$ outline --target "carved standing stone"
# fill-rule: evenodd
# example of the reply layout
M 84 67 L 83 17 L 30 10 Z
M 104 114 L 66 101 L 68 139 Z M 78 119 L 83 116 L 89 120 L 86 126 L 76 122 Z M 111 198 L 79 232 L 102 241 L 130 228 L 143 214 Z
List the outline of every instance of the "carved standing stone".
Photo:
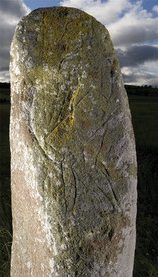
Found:
M 73 8 L 56 7 L 35 10 L 21 20 L 17 27 L 11 47 L 11 77 L 12 99 L 10 135 L 11 145 L 12 199 L 13 223 L 13 237 L 11 271 L 11 277 L 44 277 L 49 276 L 56 277 L 77 276 L 132 277 L 135 242 L 136 196 L 136 160 L 135 145 L 128 102 L 121 75 L 119 66 L 109 34 L 105 27 L 88 14 Z

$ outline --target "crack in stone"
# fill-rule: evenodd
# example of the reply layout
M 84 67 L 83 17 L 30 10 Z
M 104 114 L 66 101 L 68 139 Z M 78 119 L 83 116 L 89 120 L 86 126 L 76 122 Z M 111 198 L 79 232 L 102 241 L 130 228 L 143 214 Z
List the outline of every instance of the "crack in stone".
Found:
M 65 218 L 66 220 L 67 212 L 67 208 L 69 207 L 67 207 L 66 192 L 66 186 L 64 178 L 64 173 L 63 160 L 65 159 L 63 159 L 60 164 L 61 176 L 62 183 L 63 187 L 64 198 L 65 206 Z
M 75 187 L 74 199 L 73 204 L 72 211 L 74 211 L 74 208 L 76 204 L 77 196 L 77 179 L 73 168 L 71 167 L 72 174 L 74 179 L 74 189 Z
M 115 209 L 115 204 L 111 201 L 110 197 L 107 197 L 109 196 L 105 193 L 107 192 L 103 192 L 105 191 L 99 186 L 97 186 L 97 187 L 105 197 L 110 203 L 112 206 L 114 211 Z
M 110 180 L 111 177 L 109 172 L 107 168 L 104 166 L 104 170 L 106 171 L 104 171 L 99 167 L 98 167 L 102 174 L 106 177 L 107 183 L 111 192 L 111 193 L 113 197 L 113 203 L 116 210 L 122 210 L 120 206 L 120 203 L 117 197 L 115 192 L 111 181 Z
M 106 128 L 105 130 L 102 137 L 101 141 L 100 146 L 97 153 L 95 157 L 95 160 L 94 165 L 96 166 L 98 159 L 100 153 L 103 146 L 105 136 L 107 132 Z
M 112 114 L 110 114 L 106 120 L 101 124 L 102 125 L 98 127 L 89 138 L 89 140 L 93 139 L 93 138 L 96 134 L 96 133 L 102 129 L 108 122 L 111 118 L 112 116 Z M 116 110 L 116 109 L 112 112 L 114 113 Z
M 69 22 L 66 22 L 64 26 L 64 30 L 60 38 L 57 42 L 57 45 L 60 45 L 61 42 L 64 37 L 68 26 L 71 22 L 72 21 L 67 21 Z
M 90 91 L 88 91 L 87 94 L 86 94 L 82 97 L 81 97 L 74 107 L 77 107 L 82 101 L 82 99 L 83 101 L 85 97 L 88 97 L 86 96 L 92 92 Z

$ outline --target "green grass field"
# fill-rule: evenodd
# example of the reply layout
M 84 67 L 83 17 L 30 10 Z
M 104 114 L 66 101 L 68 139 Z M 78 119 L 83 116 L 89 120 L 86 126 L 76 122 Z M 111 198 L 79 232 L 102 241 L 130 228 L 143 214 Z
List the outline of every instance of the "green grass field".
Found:
M 140 96 L 130 96 L 129 99 L 132 115 L 132 119 L 136 138 L 138 165 L 138 203 L 137 226 L 137 239 L 134 274 L 134 277 L 158 277 L 158 242 L 157 238 L 158 230 L 158 97 Z M 11 232 L 11 221 L 10 198 L 10 159 L 8 135 L 9 117 L 9 103 L 0 103 L 0 182 L 0 276 L 5 277 L 9 276 L 8 271 L 9 271 Z

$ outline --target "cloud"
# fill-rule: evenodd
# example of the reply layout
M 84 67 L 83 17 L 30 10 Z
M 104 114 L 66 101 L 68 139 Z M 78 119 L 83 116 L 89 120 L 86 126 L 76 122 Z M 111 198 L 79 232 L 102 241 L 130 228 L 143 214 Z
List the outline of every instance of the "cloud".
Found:
M 137 45 L 130 47 L 125 50 L 117 49 L 117 54 L 120 60 L 120 63 L 122 67 L 132 66 L 140 66 L 140 64 L 144 64 L 146 62 L 158 60 L 158 47 L 149 45 Z
M 158 25 L 158 18 L 154 16 L 154 14 L 143 9 L 142 5 L 140 0 L 136 5 L 131 5 L 129 9 L 117 22 L 111 23 L 109 25 L 109 30 L 113 39 L 114 44 L 117 46 L 124 46 L 122 47 L 128 46 L 135 43 L 146 43 L 150 41 L 150 40 L 155 41 L 157 40 L 158 36 L 158 29 L 154 27 Z
M 147 10 L 143 8 L 143 1 L 139 0 L 138 1 L 126 0 L 109 0 L 105 1 L 97 0 L 61 0 L 59 5 L 65 6 L 69 6 L 78 8 L 83 10 L 94 16 L 98 20 L 104 24 L 110 32 L 113 42 L 118 54 L 122 68 L 122 71 L 126 82 L 142 84 L 148 82 L 151 84 L 158 84 L 158 68 L 152 73 L 151 66 L 151 62 L 158 59 L 158 19 L 157 15 L 158 11 L 158 5 L 154 6 L 151 11 L 147 11 Z
M 128 84 L 135 85 L 133 84 L 142 85 L 147 85 L 158 86 L 157 69 L 157 62 L 145 62 L 143 66 L 129 67 L 122 67 L 122 71 L 124 82 Z
M 5 14 L 17 17 L 18 18 L 19 18 L 25 14 L 25 13 L 29 12 L 29 10 L 22 0 L 1 0 L 0 5 L 0 12 L 3 14 Z
M 123 73 L 126 80 L 132 80 L 132 82 L 151 82 L 158 85 L 158 79 L 156 82 L 156 78 L 158 74 L 158 70 L 155 62 L 158 58 L 158 5 L 153 6 L 150 12 L 143 8 L 143 1 L 123 0 L 71 0 L 61 0 L 59 5 L 74 7 L 81 9 L 92 15 L 105 25 L 109 30 L 119 57 Z M 16 24 L 22 16 L 27 14 L 30 10 L 26 6 L 23 0 L 0 0 L 0 16 L 1 20 L 0 29 L 0 39 L 1 43 L 0 54 L 0 69 L 1 75 L 0 80 L 8 78 L 9 52 L 10 45 Z M 141 77 L 137 77 L 139 73 Z
M 5 71 L 1 70 L 0 75 L 0 82 L 9 82 L 10 79 L 8 70 L 3 70 Z
M 116 21 L 122 13 L 123 12 L 124 12 L 129 8 L 130 4 L 128 0 L 117 0 L 117 5 L 115 0 L 109 0 L 105 2 L 103 2 L 100 0 L 95 1 L 93 0 L 62 0 L 60 3 L 61 6 L 73 7 L 78 8 L 85 11 L 90 14 L 94 16 L 105 25 L 109 23 L 110 22 Z
M 152 9 L 152 11 L 158 14 L 158 5 L 155 5 Z
M 158 28 L 155 28 L 155 26 L 158 26 L 158 19 L 153 13 L 149 12 L 143 8 L 142 1 L 136 1 L 133 5 L 131 0 L 117 0 L 117 5 L 115 0 L 110 0 L 103 2 L 100 0 L 94 1 L 96 0 L 62 0 L 59 5 L 66 6 L 70 6 L 82 9 L 83 10 L 94 16 L 105 25 L 108 29 L 112 37 L 115 46 L 121 46 L 125 47 L 134 43 L 146 42 L 152 39 L 153 40 L 158 38 Z M 154 11 L 157 11 L 158 6 L 155 6 Z
M 157 75 L 146 73 L 148 72 L 142 73 L 144 72 L 140 73 L 140 72 L 138 73 L 134 72 L 130 74 L 127 74 L 123 73 L 123 77 L 125 84 L 134 85 L 141 85 L 139 86 L 146 85 L 150 85 L 154 87 L 157 87 L 158 84 L 157 79 Z
M 0 16 L 1 20 L 0 29 L 0 40 L 1 44 L 0 51 L 0 81 L 8 81 L 9 79 L 8 69 L 9 67 L 9 53 L 11 41 L 14 33 L 15 27 L 22 16 L 26 15 L 30 10 L 25 5 L 22 0 L 17 0 L 19 1 L 13 0 L 1 0 L 0 3 Z

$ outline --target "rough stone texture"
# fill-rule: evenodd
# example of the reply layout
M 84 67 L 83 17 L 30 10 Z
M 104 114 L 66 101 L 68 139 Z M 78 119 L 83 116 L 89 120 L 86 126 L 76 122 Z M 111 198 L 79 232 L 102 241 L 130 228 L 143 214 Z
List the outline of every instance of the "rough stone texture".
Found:
M 11 141 L 13 233 L 12 259 L 11 276 L 15 277 L 78 276 L 132 277 L 135 242 L 136 190 L 136 163 L 135 146 L 130 114 L 127 97 L 124 88 L 118 62 L 107 29 L 92 17 L 76 8 L 53 8 L 39 9 L 24 17 L 17 27 L 11 49 L 11 69 L 12 99 L 10 137 Z

